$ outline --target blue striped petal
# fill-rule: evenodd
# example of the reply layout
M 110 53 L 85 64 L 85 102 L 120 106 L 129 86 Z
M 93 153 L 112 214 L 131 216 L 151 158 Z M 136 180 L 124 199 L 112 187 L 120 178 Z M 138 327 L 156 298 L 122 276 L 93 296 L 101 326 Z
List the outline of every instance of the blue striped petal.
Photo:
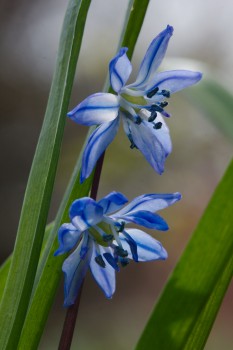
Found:
M 120 215 L 115 215 L 115 218 L 124 220 L 126 222 L 132 222 L 138 225 L 153 229 L 164 231 L 168 230 L 168 226 L 166 222 L 162 217 L 157 214 L 154 214 L 148 211 L 133 211 L 131 212 L 126 214 Z
M 126 53 L 128 49 L 126 48 L 121 48 L 117 55 L 111 60 L 109 66 L 110 82 L 112 87 L 114 91 L 118 93 L 125 84 L 128 79 L 130 75 L 132 70 L 132 66 L 126 54 Z
M 103 208 L 99 205 L 96 202 L 96 201 L 91 198 L 87 197 L 83 197 L 83 198 L 75 200 L 71 205 L 69 213 L 72 224 L 80 231 L 82 232 L 101 221 L 103 216 Z
M 164 170 L 164 164 L 167 156 L 171 153 L 172 147 L 169 130 L 161 115 L 158 113 L 156 120 L 156 124 L 158 121 L 163 126 L 159 129 L 154 129 L 152 123 L 146 121 L 142 121 L 140 125 L 133 122 L 128 118 L 123 118 L 124 128 L 128 136 L 134 143 L 157 173 L 162 174 Z
M 58 235 L 59 247 L 55 253 L 53 254 L 56 256 L 62 254 L 71 250 L 77 243 L 81 237 L 82 233 L 73 225 L 69 223 L 64 223 L 60 228 L 58 232 Z
M 90 136 L 83 155 L 82 162 L 82 166 L 80 179 L 81 183 L 87 178 L 89 177 L 92 171 L 95 166 L 97 161 L 107 147 L 113 140 L 118 130 L 119 126 L 119 117 L 111 122 L 100 125 Z
M 95 259 L 99 254 L 99 253 L 96 248 L 96 244 L 94 242 L 93 245 L 93 251 L 90 263 L 90 269 L 93 276 L 97 283 L 100 287 L 104 293 L 107 298 L 111 298 L 115 291 L 116 286 L 115 275 L 115 271 L 112 266 L 110 266 L 107 262 L 105 267 L 101 267 L 100 265 L 96 263 Z M 102 257 L 105 253 L 109 253 L 110 255 L 110 248 L 106 247 L 99 246 L 99 250 Z
M 127 229 L 127 232 L 131 237 L 137 245 L 137 249 L 138 261 L 148 261 L 159 260 L 159 259 L 163 260 L 167 258 L 167 253 L 160 242 L 156 240 L 146 233 L 141 230 L 137 229 Z M 124 249 L 125 249 L 129 252 L 128 257 L 128 258 L 133 259 L 132 253 L 129 251 L 128 246 L 129 248 L 128 243 L 125 237 L 121 232 L 119 236 L 122 243 Z
M 149 83 L 146 87 L 145 95 L 148 91 L 152 90 L 157 87 L 161 90 L 168 90 L 171 94 L 181 90 L 195 84 L 202 78 L 202 74 L 199 72 L 190 71 L 184 70 L 175 70 L 171 71 L 167 71 L 156 74 L 156 75 Z M 159 95 L 158 94 L 153 98 L 157 99 Z
M 154 75 L 157 69 L 160 65 L 165 55 L 169 41 L 173 33 L 173 27 L 168 25 L 166 29 L 159 34 L 152 42 L 149 47 L 141 64 L 136 81 L 134 83 L 127 86 L 128 87 L 139 89 L 143 89 L 150 80 Z
M 89 241 L 87 243 L 85 238 L 81 243 L 71 255 L 65 260 L 63 264 L 62 269 L 65 275 L 65 283 L 64 287 L 65 297 L 64 306 L 67 307 L 75 303 L 78 293 L 89 266 L 92 250 L 92 246 Z M 90 238 L 87 239 L 90 240 Z
M 134 199 L 126 206 L 115 214 L 111 216 L 114 217 L 114 215 L 119 215 L 121 216 L 136 211 L 148 211 L 153 212 L 153 213 L 157 211 L 165 208 L 173 204 L 177 201 L 181 199 L 181 194 L 177 192 L 176 193 L 166 194 L 146 194 L 139 196 Z
M 67 114 L 72 120 L 79 124 L 90 126 L 91 125 L 97 125 L 114 120 L 117 117 L 119 108 L 119 98 L 115 95 L 108 93 L 97 93 L 88 97 L 77 106 L 73 110 Z
M 99 205 L 102 206 L 104 214 L 108 214 L 113 212 L 120 208 L 126 203 L 128 202 L 128 200 L 123 194 L 119 192 L 113 191 L 99 201 L 98 202 Z

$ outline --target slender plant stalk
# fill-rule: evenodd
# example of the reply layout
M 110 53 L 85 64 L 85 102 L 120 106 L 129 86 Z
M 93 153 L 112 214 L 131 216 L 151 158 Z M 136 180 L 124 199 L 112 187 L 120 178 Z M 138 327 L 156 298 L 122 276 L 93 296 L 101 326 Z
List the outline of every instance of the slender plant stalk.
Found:
M 125 24 L 123 28 L 119 43 L 119 47 L 124 46 L 128 46 L 128 56 L 131 60 L 136 43 L 138 37 L 142 26 L 149 2 L 149 0 L 131 0 L 129 3 L 128 8 L 125 19 Z M 83 282 L 76 300 L 75 304 L 69 307 L 67 311 L 66 317 L 64 323 L 59 345 L 59 350 L 69 350 L 71 345 L 80 303 L 81 295 L 83 287 Z M 90 197 L 96 200 L 98 191 L 100 178 L 104 161 L 105 151 L 98 161 L 96 167 L 93 181 L 91 191 Z M 103 91 L 111 91 L 111 87 L 109 87 L 109 82 L 107 77 Z M 135 15 L 137 16 L 137 20 L 138 26 L 136 30 L 134 25 L 135 23 Z
M 69 350 L 71 345 L 74 331 L 78 313 L 82 290 L 83 288 L 84 280 L 79 290 L 79 293 L 76 300 L 75 304 L 70 306 L 67 311 L 60 340 L 59 346 L 58 350 Z M 90 197 L 96 200 L 99 186 L 100 177 L 101 175 L 104 158 L 105 152 L 104 152 L 97 162 L 97 167 L 96 165 L 95 173 L 92 186 L 91 191 Z

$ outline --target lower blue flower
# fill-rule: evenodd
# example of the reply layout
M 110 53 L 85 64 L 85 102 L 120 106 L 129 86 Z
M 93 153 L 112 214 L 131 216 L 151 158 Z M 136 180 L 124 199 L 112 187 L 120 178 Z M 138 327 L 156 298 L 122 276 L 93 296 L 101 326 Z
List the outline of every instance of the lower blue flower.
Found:
M 124 206 L 128 200 L 124 195 L 118 192 L 112 192 L 99 201 L 96 201 L 88 197 L 81 198 L 73 202 L 69 212 L 71 223 L 66 223 L 61 226 L 58 232 L 59 247 L 54 255 L 58 255 L 72 251 L 63 264 L 62 269 L 65 275 L 65 297 L 64 306 L 67 307 L 75 303 L 80 287 L 89 268 L 94 278 L 108 299 L 114 295 L 116 285 L 115 276 L 115 271 L 119 271 L 121 266 L 126 266 L 130 259 L 136 262 L 144 261 L 163 260 L 167 258 L 167 253 L 162 244 L 140 229 L 126 228 L 126 224 L 130 222 L 152 229 L 161 230 L 168 230 L 168 224 L 155 212 L 171 205 L 182 198 L 179 193 L 167 194 L 146 194 L 136 198 L 126 206 Z

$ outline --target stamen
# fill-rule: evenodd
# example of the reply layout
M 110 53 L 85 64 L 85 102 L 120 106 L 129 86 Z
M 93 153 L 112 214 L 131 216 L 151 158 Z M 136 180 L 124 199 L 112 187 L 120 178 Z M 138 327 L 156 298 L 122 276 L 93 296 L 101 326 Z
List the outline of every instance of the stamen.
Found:
M 168 104 L 168 102 L 166 101 L 164 101 L 160 103 L 160 107 L 163 108 L 167 106 Z
M 140 125 L 142 121 L 141 117 L 137 116 L 134 120 L 134 122 L 138 125 Z
M 95 260 L 98 265 L 104 268 L 106 267 L 106 265 L 101 255 L 99 255 L 95 257 Z
M 123 258 L 127 257 L 128 255 L 128 253 L 126 249 L 125 251 L 122 247 L 116 246 L 115 247 L 115 253 L 119 256 Z
M 120 262 L 122 266 L 122 267 L 126 267 L 129 263 L 129 259 L 127 258 L 122 258 L 121 257 Z
M 162 126 L 162 122 L 157 122 L 156 124 L 155 122 L 153 128 L 157 130 L 161 128 Z
M 155 111 L 153 112 L 152 112 L 150 117 L 148 118 L 148 122 L 152 122 L 156 119 L 157 115 L 157 112 Z
M 118 223 L 120 222 L 115 223 L 115 225 L 117 228 L 117 232 L 122 232 L 124 230 L 125 226 L 125 222 L 123 220 L 122 222 Z
M 159 90 L 159 88 L 157 87 L 152 90 L 148 92 L 146 96 L 149 98 L 152 98 Z
M 158 105 L 156 104 L 153 104 L 150 109 L 152 112 L 155 111 L 160 112 L 160 114 L 163 110 L 163 108 L 162 108 Z
M 170 91 L 166 90 L 162 90 L 161 93 L 163 96 L 169 98 L 170 96 Z

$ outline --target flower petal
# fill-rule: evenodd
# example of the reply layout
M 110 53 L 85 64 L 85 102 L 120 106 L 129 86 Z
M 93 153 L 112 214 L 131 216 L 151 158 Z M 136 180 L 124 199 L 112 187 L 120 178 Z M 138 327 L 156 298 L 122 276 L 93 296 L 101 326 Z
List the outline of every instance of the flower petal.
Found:
M 120 208 L 126 203 L 128 202 L 128 200 L 123 194 L 119 192 L 113 191 L 99 201 L 98 202 L 99 205 L 102 206 L 104 214 L 108 214 L 115 211 Z
M 72 204 L 70 208 L 69 214 L 73 225 L 81 232 L 98 223 L 102 220 L 103 214 L 103 208 L 99 205 L 96 202 L 96 201 L 91 198 L 87 197 L 83 197 L 83 198 L 75 200 Z
M 62 269 L 65 275 L 65 287 L 64 285 L 65 297 L 64 306 L 67 307 L 75 303 L 76 298 L 80 287 L 88 269 L 92 251 L 92 247 L 89 241 L 89 237 L 87 243 L 85 238 L 72 254 L 65 260 L 63 264 Z
M 138 229 L 127 229 L 127 232 L 136 243 L 137 247 L 138 261 L 149 261 L 156 260 L 160 259 L 163 260 L 167 258 L 167 253 L 160 242 L 156 240 L 146 233 Z M 124 249 L 126 249 L 129 253 L 128 258 L 133 259 L 132 255 L 128 248 L 128 244 L 126 240 L 126 239 L 122 233 L 121 232 L 119 236 L 122 243 Z
M 181 199 L 181 194 L 177 192 L 176 193 L 166 194 L 146 194 L 139 196 L 134 199 L 126 206 L 116 213 L 116 215 L 123 215 L 128 214 L 134 211 L 142 211 L 140 210 L 146 211 L 144 210 L 149 211 L 153 213 L 157 211 L 165 208 L 173 204 L 177 201 Z M 111 215 L 114 217 L 115 214 Z
M 82 233 L 73 225 L 69 223 L 64 223 L 60 228 L 58 232 L 58 235 L 59 247 L 55 253 L 54 252 L 54 256 L 56 256 L 62 254 L 71 250 L 77 243 L 81 237 L 81 235 Z
M 101 155 L 107 147 L 113 140 L 118 130 L 119 126 L 119 116 L 116 119 L 108 123 L 104 123 L 104 124 L 99 126 L 90 136 L 83 155 L 82 162 L 82 167 L 80 179 L 81 183 L 87 178 L 89 177 L 92 171 L 95 166 L 97 161 Z
M 88 97 L 77 106 L 73 110 L 67 114 L 72 120 L 79 124 L 90 126 L 91 125 L 96 125 L 112 121 L 117 117 L 119 108 L 119 100 L 117 96 L 109 93 L 97 93 Z
M 186 70 L 175 70 L 171 71 L 167 71 L 156 74 L 156 76 L 149 83 L 146 87 L 145 95 L 148 91 L 152 90 L 157 87 L 161 90 L 168 90 L 171 94 L 181 90 L 185 88 L 195 84 L 202 78 L 202 74 L 199 72 L 190 71 Z M 159 92 L 158 94 L 154 96 L 154 99 L 157 100 L 159 95 Z
M 156 122 L 161 123 L 160 129 L 154 129 L 152 123 L 143 120 L 140 125 L 133 122 L 128 118 L 123 118 L 124 128 L 126 132 L 129 139 L 132 139 L 133 142 L 157 173 L 162 174 L 164 170 L 164 165 L 166 157 L 171 153 L 172 148 L 169 130 L 161 115 L 158 113 L 156 120 Z
M 126 54 L 128 48 L 121 48 L 117 55 L 110 61 L 109 67 L 110 81 L 111 85 L 114 90 L 114 91 L 118 93 L 125 84 L 128 79 L 130 75 L 132 70 L 132 66 Z
M 105 267 L 102 267 L 97 264 L 95 260 L 95 257 L 99 255 L 96 248 L 96 244 L 93 244 L 93 250 L 91 259 L 90 264 L 90 269 L 94 278 L 104 293 L 107 298 L 111 298 L 115 291 L 116 286 L 115 277 L 115 271 L 112 266 L 111 266 L 107 263 Z M 106 247 L 99 246 L 100 252 L 102 256 L 105 253 L 110 253 L 110 248 Z
M 126 222 L 132 222 L 138 225 L 153 229 L 165 231 L 169 228 L 166 222 L 162 217 L 157 214 L 154 214 L 148 211 L 132 211 L 132 212 L 122 215 L 116 215 L 115 218 L 124 220 Z
M 147 83 L 154 75 L 157 69 L 160 65 L 165 55 L 169 41 L 173 33 L 173 27 L 168 25 L 166 29 L 161 32 L 151 43 L 140 66 L 138 74 L 136 81 L 132 84 L 128 85 L 127 87 L 139 89 L 143 89 L 143 88 Z

